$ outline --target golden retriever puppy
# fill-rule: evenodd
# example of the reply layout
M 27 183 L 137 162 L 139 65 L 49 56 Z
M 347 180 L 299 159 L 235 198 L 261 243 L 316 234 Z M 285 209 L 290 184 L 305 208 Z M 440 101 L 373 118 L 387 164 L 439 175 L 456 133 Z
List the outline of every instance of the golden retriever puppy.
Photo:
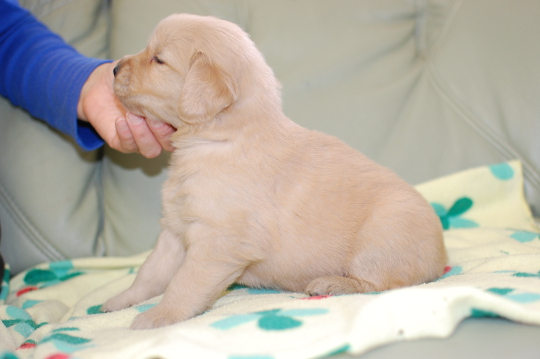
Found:
M 103 304 L 103 311 L 119 310 L 164 293 L 160 303 L 135 318 L 131 328 L 140 329 L 160 327 L 186 320 L 207 310 L 226 288 L 235 282 L 254 287 L 275 288 L 288 291 L 304 291 L 310 295 L 332 295 L 378 291 L 418 284 L 436 279 L 442 274 L 446 261 L 441 224 L 431 207 L 417 191 L 391 171 L 373 162 L 338 139 L 297 125 L 285 116 L 282 110 L 279 85 L 273 73 L 247 34 L 236 25 L 213 17 L 176 14 L 161 20 L 143 52 L 122 59 L 115 70 L 115 93 L 127 110 L 150 119 L 167 122 L 178 129 L 172 139 L 175 149 L 172 155 L 168 178 L 163 187 L 163 209 L 162 230 L 154 250 L 142 266 L 132 286 Z

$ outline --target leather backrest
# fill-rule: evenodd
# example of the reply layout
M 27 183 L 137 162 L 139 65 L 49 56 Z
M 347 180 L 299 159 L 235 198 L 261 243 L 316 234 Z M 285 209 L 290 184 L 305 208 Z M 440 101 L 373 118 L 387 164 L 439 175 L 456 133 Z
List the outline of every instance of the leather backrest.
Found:
M 524 163 L 526 196 L 533 209 L 540 209 L 540 77 L 540 48 L 536 35 L 540 33 L 540 2 L 532 0 L 429 0 L 420 1 L 384 0 L 300 0 L 244 1 L 222 0 L 115 0 L 110 8 L 109 57 L 116 58 L 141 51 L 158 21 L 171 13 L 182 12 L 217 16 L 237 23 L 250 34 L 283 86 L 284 113 L 299 124 L 335 135 L 380 163 L 393 169 L 413 185 L 466 168 L 517 159 Z M 151 248 L 159 230 L 161 184 L 166 176 L 167 154 L 149 161 L 138 155 L 123 155 L 106 147 L 101 153 L 81 154 L 47 127 L 2 103 L 0 110 L 0 152 L 9 154 L 0 158 L 0 212 L 3 227 L 8 226 L 3 242 L 10 241 L 8 258 L 19 258 L 39 237 L 56 251 L 37 249 L 43 258 L 97 254 L 125 255 Z M 71 33 L 79 28 L 74 18 L 89 16 L 98 25 L 103 18 L 95 6 L 100 1 L 80 0 L 76 4 L 88 6 L 87 14 L 50 11 L 51 23 L 62 24 L 69 17 L 73 23 L 68 28 L 54 27 L 83 50 L 93 42 L 102 44 L 103 32 L 87 30 L 84 36 Z

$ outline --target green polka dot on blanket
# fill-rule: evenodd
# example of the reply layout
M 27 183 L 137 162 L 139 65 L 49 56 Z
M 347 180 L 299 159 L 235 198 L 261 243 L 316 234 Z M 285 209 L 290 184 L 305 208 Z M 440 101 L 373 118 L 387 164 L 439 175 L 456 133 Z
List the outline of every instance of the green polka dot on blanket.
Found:
M 467 197 L 463 197 L 456 200 L 448 210 L 444 208 L 444 206 L 438 203 L 433 202 L 431 204 L 436 213 L 439 217 L 444 230 L 452 228 L 469 228 L 478 227 L 477 223 L 471 220 L 464 218 L 464 214 L 473 206 L 473 201 Z
M 530 242 L 536 239 L 539 239 L 539 234 L 534 232 L 521 231 L 517 231 L 510 235 L 510 237 L 520 242 L 525 243 Z
M 512 167 L 509 163 L 499 163 L 501 164 L 497 164 L 489 166 L 489 168 L 493 175 L 500 180 L 506 181 L 512 179 L 514 175 L 514 171 Z

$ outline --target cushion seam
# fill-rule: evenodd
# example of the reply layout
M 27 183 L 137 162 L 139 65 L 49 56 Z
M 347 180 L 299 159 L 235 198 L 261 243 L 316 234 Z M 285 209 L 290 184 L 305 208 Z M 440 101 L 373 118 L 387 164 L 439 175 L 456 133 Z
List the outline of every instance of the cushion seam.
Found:
M 65 258 L 56 248 L 49 243 L 33 223 L 20 209 L 15 202 L 16 202 L 7 192 L 2 184 L 0 182 L 0 202 L 5 205 L 3 206 L 12 218 L 14 222 L 17 226 L 25 235 L 40 251 L 44 255 L 51 260 L 61 260 Z
M 519 159 L 522 163 L 525 170 L 524 175 L 533 187 L 540 191 L 540 175 L 535 171 L 533 166 L 510 144 L 502 139 L 492 130 L 486 126 L 460 104 L 458 100 L 443 88 L 443 85 L 438 80 L 434 70 L 431 64 L 426 64 L 426 68 L 428 76 L 436 91 L 440 94 L 443 101 L 450 105 L 460 116 L 463 122 L 465 123 L 494 147 L 506 160 Z

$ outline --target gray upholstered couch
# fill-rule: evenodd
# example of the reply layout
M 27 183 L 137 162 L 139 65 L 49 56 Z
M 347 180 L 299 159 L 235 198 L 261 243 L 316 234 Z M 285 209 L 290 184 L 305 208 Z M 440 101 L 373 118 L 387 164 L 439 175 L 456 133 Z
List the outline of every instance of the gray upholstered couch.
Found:
M 184 12 L 217 16 L 237 23 L 249 33 L 282 83 L 285 113 L 301 125 L 336 135 L 380 163 L 390 167 L 414 184 L 466 168 L 520 158 L 524 165 L 526 197 L 537 216 L 540 210 L 540 1 L 528 0 L 151 0 L 19 0 L 55 31 L 88 56 L 117 58 L 141 50 L 155 24 L 169 13 Z M 167 153 L 150 161 L 138 155 L 125 155 L 107 148 L 85 154 L 72 141 L 0 98 L 0 220 L 2 224 L 1 252 L 16 273 L 36 263 L 72 257 L 134 254 L 150 248 L 159 230 L 160 204 L 160 186 L 166 175 Z M 540 357 L 540 328 L 523 326 L 499 320 L 466 320 L 451 339 L 398 344 L 370 353 L 365 357 L 450 357 L 503 355 L 509 346 L 515 350 L 510 357 Z

